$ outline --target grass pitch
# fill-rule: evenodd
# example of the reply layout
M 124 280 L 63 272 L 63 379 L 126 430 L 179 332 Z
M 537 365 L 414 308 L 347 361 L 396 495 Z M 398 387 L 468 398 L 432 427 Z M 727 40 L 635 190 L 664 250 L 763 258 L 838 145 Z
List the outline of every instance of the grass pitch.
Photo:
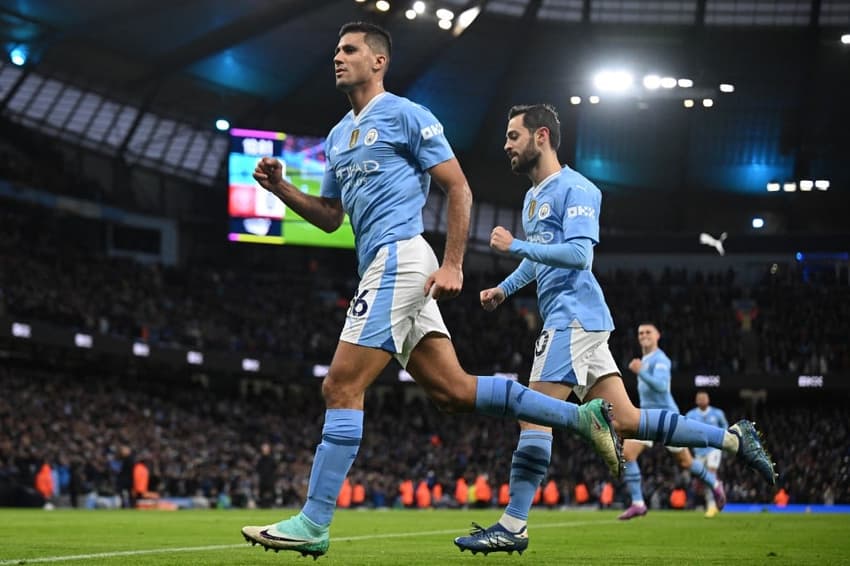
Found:
M 651 512 L 647 517 L 618 523 L 615 511 L 532 511 L 529 549 L 521 556 L 496 553 L 485 556 L 458 552 L 451 539 L 467 532 L 472 520 L 487 526 L 497 519 L 501 511 L 339 511 L 335 517 L 329 553 L 316 561 L 317 566 L 465 564 L 469 566 L 595 564 L 618 565 L 631 564 L 771 564 L 850 564 L 850 515 L 773 514 L 722 514 L 710 521 L 697 512 Z M 239 531 L 243 524 L 267 524 L 291 515 L 290 511 L 152 511 L 14 510 L 0 509 L 0 566 L 48 563 L 110 565 L 307 565 L 315 562 L 292 552 L 270 553 L 245 543 Z

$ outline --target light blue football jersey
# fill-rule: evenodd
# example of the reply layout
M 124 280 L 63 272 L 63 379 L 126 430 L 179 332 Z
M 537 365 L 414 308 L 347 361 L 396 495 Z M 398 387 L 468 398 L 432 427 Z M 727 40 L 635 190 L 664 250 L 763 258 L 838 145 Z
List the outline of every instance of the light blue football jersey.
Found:
M 526 193 L 523 208 L 523 225 L 527 241 L 545 244 L 559 244 L 571 239 L 582 237 L 592 240 L 594 247 L 599 241 L 599 215 L 601 208 L 601 191 L 585 177 L 565 165 L 560 171 L 552 175 Z M 600 285 L 590 270 L 592 259 L 592 254 L 587 269 L 574 269 L 550 266 L 539 262 L 534 263 L 535 273 L 538 289 L 538 306 L 546 328 L 564 329 L 577 322 L 586 331 L 611 331 L 615 327 Z
M 343 208 L 350 218 L 358 257 L 358 271 L 361 276 L 381 247 L 389 243 L 411 238 L 423 232 L 422 210 L 426 201 L 430 185 L 428 169 L 452 158 L 454 154 L 444 134 L 443 126 L 428 109 L 405 98 L 386 92 L 372 99 L 356 117 L 351 110 L 332 129 L 325 142 L 327 165 L 321 188 L 321 196 L 341 199 Z
M 641 408 L 669 409 L 679 413 L 678 407 L 670 391 L 671 387 L 671 360 L 661 349 L 657 349 L 641 358 L 642 364 L 638 376 L 638 382 L 639 404 Z
M 697 407 L 690 410 L 685 416 L 691 419 L 697 420 L 705 424 L 726 429 L 729 425 L 723 410 L 709 405 L 704 411 Z M 705 455 L 715 449 L 711 447 L 701 447 L 699 448 L 693 448 L 695 455 L 700 456 Z

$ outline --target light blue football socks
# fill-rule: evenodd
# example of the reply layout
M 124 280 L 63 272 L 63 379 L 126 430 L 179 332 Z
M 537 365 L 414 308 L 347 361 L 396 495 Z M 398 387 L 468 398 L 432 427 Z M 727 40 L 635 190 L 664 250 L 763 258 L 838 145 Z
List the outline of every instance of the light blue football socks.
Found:
M 323 527 L 330 524 L 339 492 L 358 451 L 363 431 L 363 411 L 352 409 L 327 409 L 321 442 L 316 450 L 310 478 L 307 500 L 302 512 L 311 522 Z

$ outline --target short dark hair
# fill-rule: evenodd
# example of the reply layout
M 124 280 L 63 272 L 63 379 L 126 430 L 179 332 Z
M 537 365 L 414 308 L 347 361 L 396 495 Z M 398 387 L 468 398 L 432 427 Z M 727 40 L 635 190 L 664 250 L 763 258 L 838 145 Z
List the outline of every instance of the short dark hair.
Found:
M 508 119 L 510 119 L 518 115 L 523 115 L 523 126 L 530 131 L 533 132 L 541 127 L 546 127 L 549 133 L 550 146 L 557 151 L 560 145 L 560 121 L 557 112 L 553 106 L 548 104 L 536 104 L 532 105 L 516 105 L 510 108 Z
M 366 42 L 373 51 L 384 54 L 391 59 L 392 43 L 392 39 L 390 33 L 385 29 L 373 23 L 361 21 L 347 22 L 340 28 L 338 36 L 341 37 L 348 33 L 364 33 Z

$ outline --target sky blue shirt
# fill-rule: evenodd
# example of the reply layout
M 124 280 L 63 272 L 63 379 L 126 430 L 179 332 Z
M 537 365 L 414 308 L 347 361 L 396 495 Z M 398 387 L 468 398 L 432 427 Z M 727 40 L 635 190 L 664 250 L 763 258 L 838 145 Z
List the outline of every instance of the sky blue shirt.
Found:
M 715 426 L 726 429 L 729 425 L 723 410 L 709 405 L 704 412 L 698 406 L 690 410 L 685 416 L 691 419 L 697 420 L 705 424 Z M 710 447 L 693 448 L 695 455 L 701 456 L 706 454 L 711 451 L 717 449 Z
M 422 210 L 426 201 L 430 185 L 428 169 L 452 158 L 454 154 L 444 134 L 442 125 L 428 109 L 405 98 L 386 92 L 372 99 L 356 117 L 350 110 L 331 131 L 325 142 L 327 165 L 321 188 L 322 197 L 341 198 L 343 209 L 350 216 L 358 258 L 358 271 L 361 276 L 381 247 L 389 243 L 411 238 L 423 232 Z
M 576 238 L 585 238 L 595 245 L 599 242 L 599 215 L 601 208 L 601 191 L 585 177 L 565 165 L 560 171 L 545 179 L 526 193 L 523 208 L 523 225 L 527 242 L 512 248 L 512 252 L 524 258 L 546 256 L 545 252 L 534 254 L 534 248 L 562 244 Z M 530 265 L 524 261 L 525 269 L 532 267 L 537 284 L 538 306 L 546 328 L 564 329 L 577 323 L 586 331 L 611 331 L 615 327 L 601 288 L 591 271 L 593 255 L 591 246 L 585 265 L 580 268 L 559 267 L 534 260 Z
M 657 349 L 642 358 L 642 364 L 638 376 L 639 405 L 643 409 L 649 408 L 673 410 L 679 414 L 678 407 L 670 392 L 671 386 L 671 360 L 661 349 Z

